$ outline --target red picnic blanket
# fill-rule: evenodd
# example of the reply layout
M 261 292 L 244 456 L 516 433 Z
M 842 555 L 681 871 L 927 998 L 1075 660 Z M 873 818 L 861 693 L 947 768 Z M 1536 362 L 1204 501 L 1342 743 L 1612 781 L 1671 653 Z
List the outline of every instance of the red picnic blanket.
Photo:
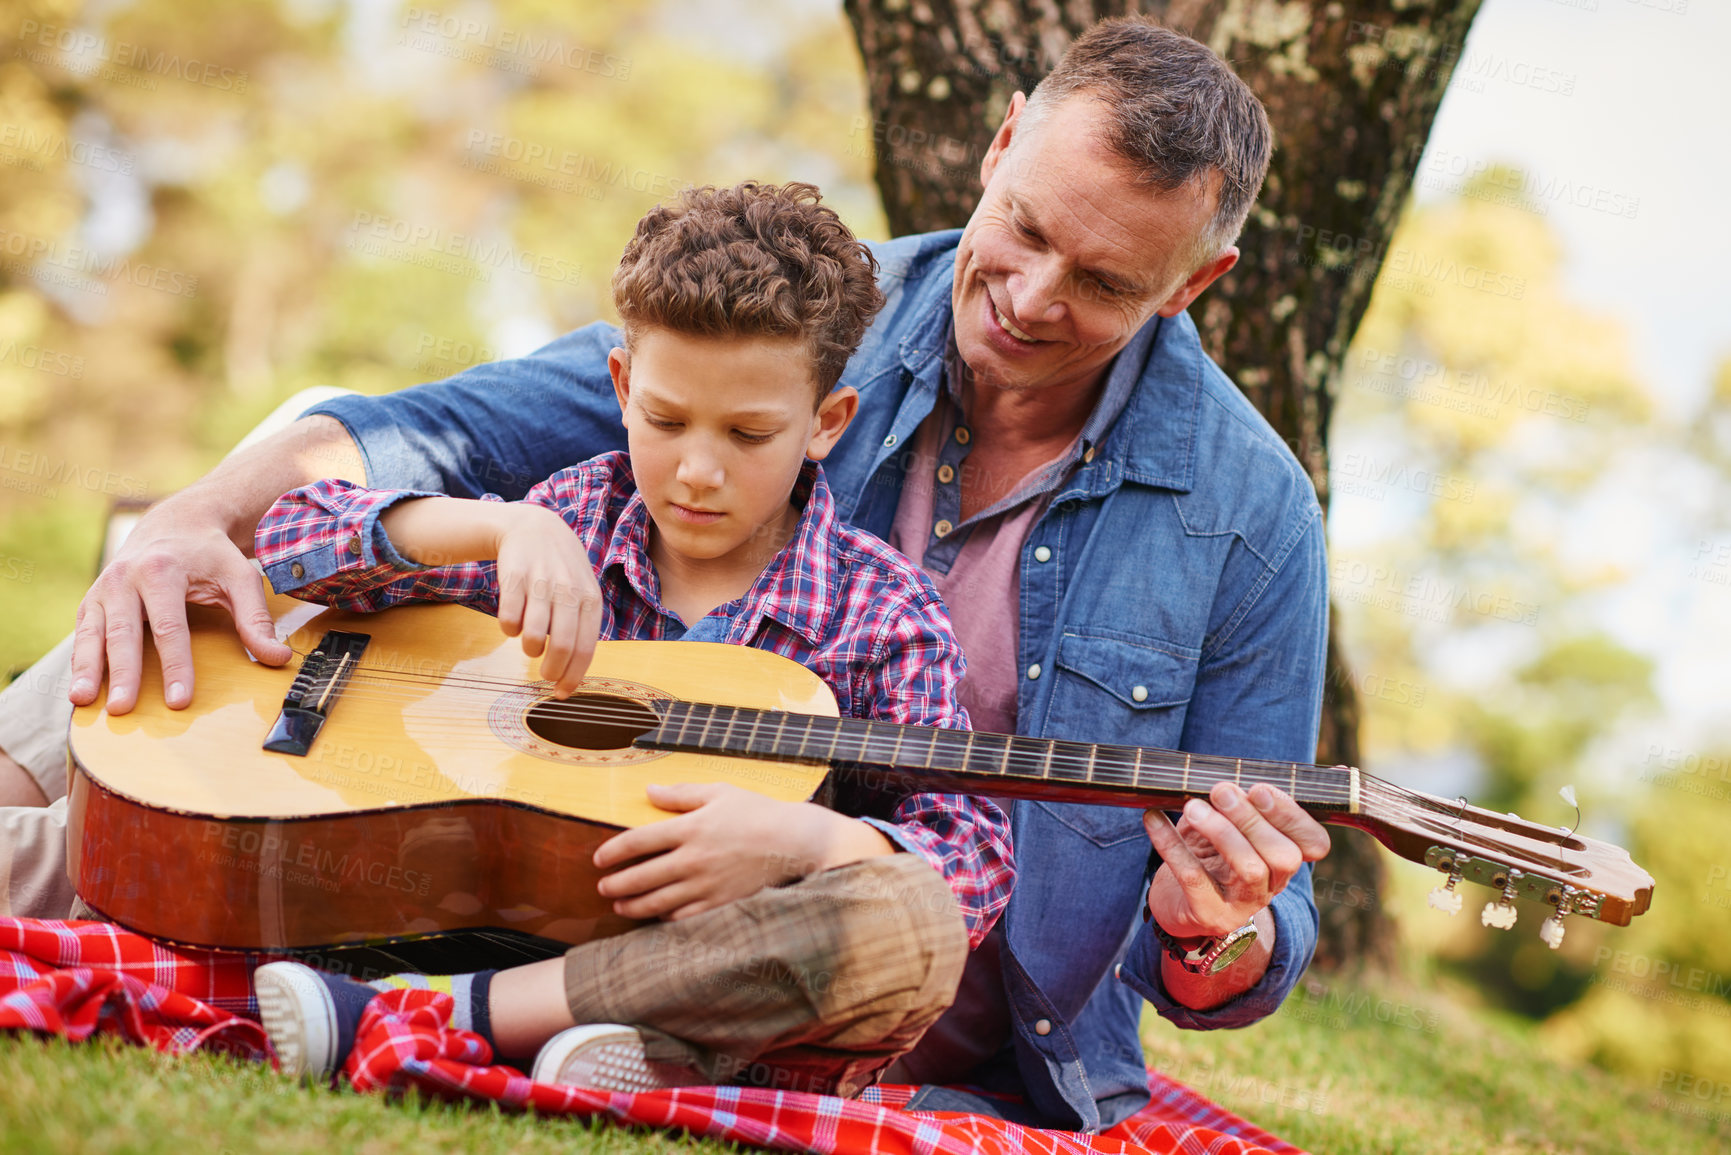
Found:
M 639 1094 L 613 1093 L 535 1083 L 514 1068 L 491 1064 L 491 1049 L 478 1035 L 446 1027 L 449 996 L 431 991 L 388 991 L 367 1008 L 345 1073 L 357 1090 L 417 1088 L 435 1096 L 491 1101 L 548 1114 L 601 1115 L 623 1124 L 675 1129 L 764 1148 L 818 1153 L 889 1152 L 911 1155 L 1150 1153 L 1166 1155 L 1304 1155 L 1300 1151 L 1156 1072 L 1150 1071 L 1151 1104 L 1103 1135 L 1032 1129 L 977 1115 L 903 1111 L 914 1088 L 881 1085 L 855 1100 L 813 1094 L 741 1087 L 700 1087 Z M 107 923 L 0 918 L 0 1029 L 23 1029 L 80 1040 L 94 1033 L 112 1034 L 171 1053 L 214 1050 L 263 1062 L 272 1059 L 251 992 L 251 971 L 269 957 L 175 949 Z

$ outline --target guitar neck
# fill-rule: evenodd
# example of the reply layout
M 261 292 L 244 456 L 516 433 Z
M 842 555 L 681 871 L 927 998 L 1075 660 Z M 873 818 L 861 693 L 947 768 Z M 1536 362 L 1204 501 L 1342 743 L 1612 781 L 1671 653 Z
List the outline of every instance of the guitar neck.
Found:
M 640 747 L 771 760 L 861 765 L 882 776 L 906 775 L 905 792 L 929 791 L 985 794 L 1038 800 L 1152 807 L 1178 804 L 1187 798 L 1205 796 L 1216 783 L 1227 781 L 1243 786 L 1263 781 L 1283 788 L 1307 811 L 1322 820 L 1360 812 L 1358 772 L 1351 768 L 1201 755 L 1150 748 L 1108 745 L 741 708 L 693 702 L 661 703 L 662 723 L 636 740 Z

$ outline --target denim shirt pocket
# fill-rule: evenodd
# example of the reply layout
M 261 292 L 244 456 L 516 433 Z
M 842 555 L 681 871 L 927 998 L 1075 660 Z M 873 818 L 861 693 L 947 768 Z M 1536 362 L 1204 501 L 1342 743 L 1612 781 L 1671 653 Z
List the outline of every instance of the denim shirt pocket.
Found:
M 1100 743 L 1171 748 L 1178 744 L 1198 668 L 1199 653 L 1186 647 L 1116 632 L 1090 630 L 1065 632 L 1060 638 L 1055 663 L 1057 670 L 1044 730 L 1047 735 Z M 1132 807 L 1038 803 L 1058 821 L 1102 848 L 1133 840 L 1146 841 L 1140 811 Z

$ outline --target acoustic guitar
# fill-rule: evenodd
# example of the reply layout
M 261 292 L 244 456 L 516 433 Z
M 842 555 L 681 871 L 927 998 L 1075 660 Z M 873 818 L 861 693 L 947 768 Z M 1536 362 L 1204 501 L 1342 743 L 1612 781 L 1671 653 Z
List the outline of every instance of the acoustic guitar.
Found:
M 184 712 L 163 706 L 157 658 L 147 649 L 139 707 L 118 717 L 95 705 L 76 710 L 69 733 L 71 876 L 80 897 L 102 915 L 150 936 L 202 948 L 296 950 L 398 942 L 462 931 L 504 934 L 558 948 L 631 928 L 596 892 L 595 847 L 620 829 L 668 817 L 645 801 L 647 783 L 728 782 L 786 801 L 812 798 L 834 765 L 901 791 L 969 792 L 1003 797 L 1174 808 L 1222 780 L 1279 785 L 1320 821 L 1367 830 L 1395 853 L 1446 873 L 1438 904 L 1458 910 L 1462 878 L 1497 890 L 1486 921 L 1512 922 L 1514 898 L 1537 899 L 1553 909 L 1541 932 L 1554 944 L 1569 913 L 1624 926 L 1649 905 L 1653 880 L 1616 846 L 1399 787 L 1358 770 L 842 719 L 824 682 L 797 663 L 756 649 L 711 643 L 602 642 L 580 693 L 558 701 L 494 618 L 457 605 L 417 605 L 361 616 L 271 595 L 280 630 L 302 659 L 278 669 L 251 660 L 219 612 L 191 606 L 198 699 Z

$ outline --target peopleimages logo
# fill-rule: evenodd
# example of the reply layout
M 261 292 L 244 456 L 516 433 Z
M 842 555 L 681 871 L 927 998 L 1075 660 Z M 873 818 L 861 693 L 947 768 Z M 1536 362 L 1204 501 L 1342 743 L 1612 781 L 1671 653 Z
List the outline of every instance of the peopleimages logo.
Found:
M 39 158 L 79 165 L 99 171 L 129 174 L 134 170 L 135 159 L 132 155 L 107 146 L 68 137 L 60 133 L 40 130 L 26 125 L 0 124 L 0 146 L 24 154 L 23 160 L 34 161 Z M 41 169 L 41 164 L 31 164 L 27 167 Z
M 83 72 L 96 65 L 115 65 L 138 73 L 175 79 L 221 91 L 246 93 L 249 83 L 249 73 L 166 50 L 154 50 L 142 45 L 106 38 L 84 28 L 68 28 L 27 19 L 21 23 L 17 37 L 27 45 L 21 54 L 36 63 L 55 63 L 71 71 Z M 61 54 L 61 60 L 53 60 L 37 49 L 51 49 Z M 154 88 L 153 83 L 141 87 Z
M 1464 194 L 1471 188 L 1479 199 L 1498 199 L 1486 194 L 1486 190 L 1505 195 L 1500 202 L 1537 209 L 1541 214 L 1549 204 L 1560 204 L 1627 219 L 1635 219 L 1639 214 L 1640 198 L 1623 191 L 1553 173 L 1508 167 L 1446 150 L 1431 150 L 1426 156 L 1421 183 L 1427 188 Z
M 506 268 L 559 283 L 576 283 L 583 277 L 580 265 L 562 258 L 520 250 L 505 240 L 488 239 L 402 219 L 359 211 L 355 212 L 346 246 L 352 251 L 379 258 L 411 263 L 460 275 L 474 275 L 483 282 L 490 278 L 490 270 Z
M 402 46 L 534 77 L 540 76 L 538 64 L 555 64 L 571 70 L 590 73 L 604 79 L 629 80 L 633 61 L 548 37 L 429 9 L 409 6 L 399 23 L 406 30 L 397 43 Z
M 90 290 L 105 296 L 108 281 L 121 282 L 174 296 L 195 297 L 198 289 L 198 276 L 120 256 L 105 256 L 90 248 L 73 245 L 63 246 L 44 237 L 0 229 L 0 268 L 42 280 L 54 280 L 54 270 L 63 270 L 65 275 L 58 279 L 70 288 Z
M 1363 487 L 1399 489 L 1452 501 L 1471 503 L 1476 495 L 1476 482 L 1456 476 L 1411 466 L 1358 453 L 1347 453 L 1338 459 L 1332 470 L 1344 480 L 1336 486 L 1351 493 L 1356 490 L 1345 482 L 1356 481 Z
M 1398 567 L 1337 558 L 1330 565 L 1330 581 L 1337 598 L 1439 623 L 1446 622 L 1463 613 L 1528 626 L 1536 624 L 1539 607 L 1510 596 L 1472 587 L 1467 583 L 1402 571 Z

